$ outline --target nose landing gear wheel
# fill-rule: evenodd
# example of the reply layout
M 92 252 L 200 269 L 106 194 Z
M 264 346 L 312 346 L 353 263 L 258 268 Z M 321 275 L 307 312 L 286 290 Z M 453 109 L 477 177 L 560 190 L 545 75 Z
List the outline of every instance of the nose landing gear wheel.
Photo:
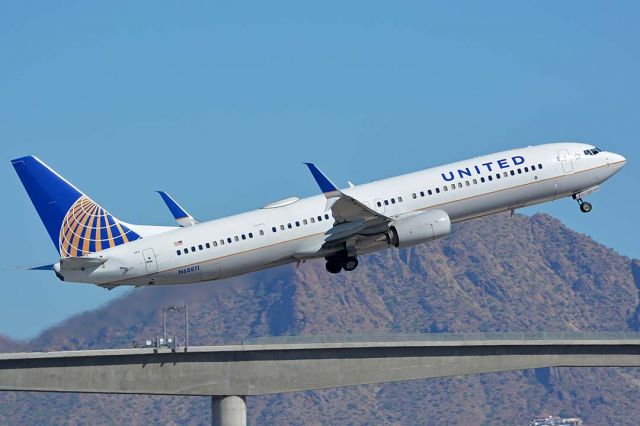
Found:
M 592 211 L 592 204 L 589 202 L 582 201 L 581 203 L 580 201 L 580 210 L 584 213 L 588 213 Z
M 358 265 L 358 261 L 356 257 L 348 257 L 344 259 L 342 266 L 345 271 L 352 271 L 356 269 Z

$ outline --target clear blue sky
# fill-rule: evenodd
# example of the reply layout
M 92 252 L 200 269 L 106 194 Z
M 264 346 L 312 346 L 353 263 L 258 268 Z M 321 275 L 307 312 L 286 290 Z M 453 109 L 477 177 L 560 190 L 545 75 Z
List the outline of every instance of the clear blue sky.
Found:
M 362 182 L 508 148 L 564 140 L 586 141 L 627 156 L 628 166 L 592 198 L 595 211 L 584 216 L 570 199 L 525 210 L 546 212 L 628 256 L 640 257 L 637 190 L 640 160 L 640 96 L 639 3 L 634 1 L 416 2 L 185 2 L 25 2 L 4 2 L 0 7 L 0 153 L 5 165 L 0 168 L 1 197 L 11 208 L 1 208 L 3 225 L 2 266 L 47 264 L 57 259 L 55 250 L 8 161 L 30 153 L 41 158 L 121 219 L 135 223 L 172 224 L 171 216 L 154 190 L 169 191 L 199 219 L 210 219 L 251 209 L 278 198 L 313 195 L 318 190 L 301 162 L 316 161 L 336 182 Z M 126 292 L 120 289 L 111 292 L 85 285 L 61 283 L 51 273 L 0 271 L 0 333 L 26 338 L 76 312 L 89 309 Z

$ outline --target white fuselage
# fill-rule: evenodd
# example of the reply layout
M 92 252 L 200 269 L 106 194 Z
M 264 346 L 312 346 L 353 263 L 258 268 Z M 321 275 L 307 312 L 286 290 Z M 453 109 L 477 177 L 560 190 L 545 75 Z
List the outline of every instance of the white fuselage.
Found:
M 335 224 L 324 195 L 320 195 L 298 200 L 294 199 L 273 206 L 165 232 L 95 253 L 87 256 L 109 258 L 102 266 L 90 271 L 69 271 L 64 274 L 65 281 L 84 282 L 108 286 L 119 285 L 152 285 L 189 283 L 225 278 L 291 262 L 330 256 L 338 250 L 323 248 L 327 232 Z M 579 143 L 558 143 L 515 149 L 347 188 L 343 192 L 381 214 L 393 218 L 431 209 L 445 210 L 453 223 L 569 196 L 594 188 L 617 172 L 626 162 L 620 155 L 604 151 L 596 155 L 585 155 L 583 151 L 593 146 Z M 386 239 L 372 236 L 356 245 L 357 255 L 390 247 Z

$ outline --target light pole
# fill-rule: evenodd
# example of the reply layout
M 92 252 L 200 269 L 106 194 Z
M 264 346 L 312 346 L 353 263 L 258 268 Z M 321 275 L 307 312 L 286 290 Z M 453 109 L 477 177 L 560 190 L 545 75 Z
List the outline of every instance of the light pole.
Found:
M 183 312 L 184 314 L 185 341 L 185 353 L 188 349 L 189 334 L 188 319 L 188 306 L 185 304 L 181 305 L 176 305 L 163 308 L 163 336 L 165 344 L 167 340 L 166 331 L 166 314 L 170 311 Z

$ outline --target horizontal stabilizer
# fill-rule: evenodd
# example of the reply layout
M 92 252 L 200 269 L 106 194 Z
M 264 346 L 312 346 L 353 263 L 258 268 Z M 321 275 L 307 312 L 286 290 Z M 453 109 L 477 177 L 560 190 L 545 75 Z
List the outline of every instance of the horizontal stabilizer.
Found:
M 44 265 L 27 268 L 30 270 L 53 270 L 54 266 L 54 264 L 47 264 L 49 265 Z
M 60 260 L 60 272 L 69 271 L 76 271 L 80 270 L 83 271 L 89 269 L 95 269 L 104 263 L 109 259 L 102 257 L 98 258 L 94 257 L 68 257 Z
M 30 266 L 17 266 L 10 268 L 0 268 L 0 270 L 14 270 L 25 271 L 38 270 L 49 271 L 54 269 L 54 264 L 46 264 L 48 265 Z
M 196 220 L 188 213 L 167 193 L 163 191 L 157 191 L 161 197 L 180 226 L 184 227 L 191 226 L 198 224 L 199 222 Z

